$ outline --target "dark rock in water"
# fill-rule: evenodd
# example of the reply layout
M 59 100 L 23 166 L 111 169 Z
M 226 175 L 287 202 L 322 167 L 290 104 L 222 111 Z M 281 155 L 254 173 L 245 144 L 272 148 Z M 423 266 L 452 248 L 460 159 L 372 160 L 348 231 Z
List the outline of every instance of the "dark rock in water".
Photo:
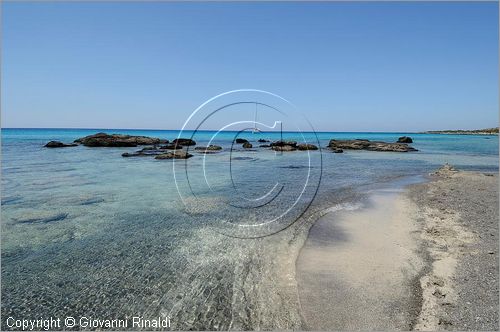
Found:
M 178 145 L 176 144 L 173 143 L 169 144 L 160 146 L 160 149 L 166 149 L 171 150 L 182 149 L 184 148 L 180 145 Z
M 329 143 L 328 147 L 333 150 L 343 149 L 352 150 L 360 150 L 377 151 L 400 152 L 419 151 L 412 147 L 411 147 L 404 143 L 390 143 L 378 141 L 373 141 L 357 139 L 351 140 L 338 140 L 332 139 Z
M 257 158 L 247 157 L 234 157 L 230 159 L 232 160 L 236 160 L 234 161 L 243 160 L 250 160 L 255 161 L 256 159 Z
M 174 151 L 161 154 L 156 156 L 155 159 L 160 159 L 158 160 L 165 159 L 186 159 L 192 157 L 192 154 L 190 154 L 182 150 L 174 150 Z
M 318 150 L 318 147 L 316 145 L 310 144 L 298 144 L 297 147 L 298 150 Z
M 400 143 L 413 143 L 413 141 L 411 137 L 405 136 L 401 136 L 403 137 L 399 137 L 397 142 Z
M 235 141 L 235 143 L 240 144 L 248 143 L 248 140 L 241 138 L 236 138 Z
M 281 166 L 278 168 L 293 169 L 306 169 L 313 168 L 312 166 L 298 165 L 291 165 L 287 166 Z
M 222 147 L 215 145 L 210 145 L 206 147 L 196 147 L 195 150 L 221 150 L 222 148 Z
M 258 147 L 267 148 L 271 147 L 271 145 L 267 144 L 263 144 L 265 145 L 261 145 Z
M 258 141 L 259 143 L 263 143 L 270 142 L 269 140 L 263 139 L 259 139 Z
M 277 147 L 290 146 L 295 148 L 297 144 L 297 142 L 293 141 L 280 141 L 282 140 L 270 143 L 271 147 Z
M 140 152 L 136 152 L 134 153 L 124 153 L 123 152 L 122 157 L 133 157 L 144 156 L 148 156 L 145 154 Z
M 1 200 L 1 205 L 5 205 L 14 204 L 22 200 L 22 197 L 20 196 L 11 196 L 9 197 L 2 197 Z
M 174 139 L 172 142 L 172 144 L 176 145 L 185 146 L 191 146 L 196 145 L 196 142 L 194 140 L 185 138 L 177 138 L 179 139 Z
M 221 149 L 222 151 L 222 147 L 215 145 L 210 145 L 206 147 L 196 147 L 194 150 L 201 153 L 215 153 L 220 151 Z
M 331 151 L 334 153 L 343 153 L 343 150 L 341 149 L 335 149 Z
M 98 134 L 91 135 L 75 140 L 75 143 L 80 143 L 86 146 L 91 147 L 133 147 L 139 145 L 151 145 L 168 143 L 168 141 L 162 139 L 143 136 L 135 136 L 118 134 L 114 134 L 110 135 L 105 133 L 96 133 Z
M 81 201 L 80 205 L 90 205 L 100 203 L 105 201 L 104 199 L 100 198 L 96 197 L 98 198 L 91 198 Z
M 71 147 L 77 146 L 79 145 L 75 143 L 71 143 L 69 144 L 63 143 L 59 141 L 50 141 L 44 146 L 50 148 L 54 148 Z
M 37 218 L 16 219 L 15 221 L 18 223 L 26 224 L 43 223 L 48 223 L 50 222 L 64 220 L 68 215 L 68 213 L 58 213 L 60 214 L 55 214 L 50 216 Z
M 132 153 L 124 153 L 123 152 L 122 157 L 137 157 L 150 156 L 154 156 L 166 153 L 165 149 L 164 149 L 145 148 Z
M 247 142 L 243 143 L 242 147 L 246 149 L 248 149 L 253 147 L 251 143 Z
M 281 151 L 285 152 L 294 151 L 296 150 L 296 147 L 292 145 L 285 145 L 281 146 L 272 146 L 271 149 L 275 151 Z

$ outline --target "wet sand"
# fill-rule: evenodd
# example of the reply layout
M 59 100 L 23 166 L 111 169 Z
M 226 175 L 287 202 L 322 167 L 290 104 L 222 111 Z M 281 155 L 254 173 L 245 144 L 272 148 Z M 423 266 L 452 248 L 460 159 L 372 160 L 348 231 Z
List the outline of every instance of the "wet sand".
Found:
M 429 182 L 410 186 L 403 192 L 374 192 L 365 206 L 353 211 L 339 211 L 326 214 L 314 224 L 296 262 L 296 273 L 302 315 L 306 328 L 316 330 L 418 329 L 423 330 L 450 329 L 498 329 L 498 177 L 469 172 L 455 172 L 449 168 L 431 176 Z
M 413 234 L 416 230 L 405 213 L 406 202 L 396 193 L 377 193 L 370 198 L 369 206 L 353 211 L 343 211 L 325 215 L 315 223 L 297 261 L 297 276 L 302 313 L 308 330 L 326 330 L 411 329 L 412 319 L 418 311 L 419 294 L 415 287 L 416 281 L 423 266 L 423 261 L 416 253 L 418 247 Z

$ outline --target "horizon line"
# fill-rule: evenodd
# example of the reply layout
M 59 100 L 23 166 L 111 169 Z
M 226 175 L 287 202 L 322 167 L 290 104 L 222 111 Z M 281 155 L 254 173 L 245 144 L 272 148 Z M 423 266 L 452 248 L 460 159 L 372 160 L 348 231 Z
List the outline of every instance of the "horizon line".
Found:
M 66 127 L 0 127 L 0 130 L 5 129 L 18 129 L 61 130 L 105 130 L 147 131 L 179 131 L 182 129 L 163 129 L 141 128 L 98 128 Z M 325 130 L 317 131 L 300 131 L 306 133 L 390 133 L 405 134 L 403 133 L 411 134 L 426 133 L 434 131 L 455 131 L 459 130 L 468 131 L 479 131 L 488 129 L 497 128 L 498 127 L 488 127 L 490 128 L 470 129 L 442 129 L 438 130 L 434 129 L 433 130 L 409 131 L 323 131 Z M 200 132 L 205 132 L 218 131 L 218 129 L 205 129 L 203 130 L 195 130 Z M 285 130 L 281 132 L 292 133 L 299 132 L 297 131 L 293 131 Z M 227 130 L 223 130 L 223 132 L 239 132 L 237 131 Z M 184 131 L 196 131 L 193 129 L 187 129 Z M 267 132 L 279 132 L 281 131 L 264 131 Z

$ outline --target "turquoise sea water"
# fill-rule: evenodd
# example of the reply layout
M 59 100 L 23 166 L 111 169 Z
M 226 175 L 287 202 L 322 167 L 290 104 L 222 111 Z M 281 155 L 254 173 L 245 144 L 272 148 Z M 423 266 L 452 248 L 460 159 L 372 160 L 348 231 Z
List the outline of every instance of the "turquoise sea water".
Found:
M 242 136 L 251 141 L 255 149 L 244 150 L 237 146 L 230 148 L 235 132 L 223 132 L 211 143 L 223 146 L 223 152 L 206 156 L 191 151 L 195 156 L 185 161 L 157 160 L 151 157 L 123 158 L 121 153 L 134 151 L 140 148 L 90 148 L 82 146 L 57 149 L 43 148 L 50 139 L 71 142 L 77 138 L 100 132 L 151 136 L 173 140 L 179 131 L 80 129 L 2 129 L 2 329 L 7 317 L 26 318 L 76 316 L 93 316 L 100 319 L 139 315 L 150 317 L 169 315 L 176 329 L 279 328 L 301 327 L 289 266 L 307 230 L 306 219 L 321 209 L 360 202 L 366 190 L 396 183 L 406 178 L 424 175 L 447 162 L 461 169 L 498 172 L 498 136 L 475 136 L 390 133 L 246 133 Z M 257 138 L 276 140 L 283 139 L 304 140 L 325 147 L 330 139 L 363 138 L 373 140 L 396 141 L 399 136 L 410 135 L 418 152 L 402 153 L 355 151 L 334 154 L 325 149 L 321 151 L 278 153 L 258 147 Z M 214 133 L 206 131 L 193 135 L 199 146 L 209 142 Z M 253 239 L 241 238 L 247 235 L 267 237 Z M 267 203 L 256 209 L 259 201 Z

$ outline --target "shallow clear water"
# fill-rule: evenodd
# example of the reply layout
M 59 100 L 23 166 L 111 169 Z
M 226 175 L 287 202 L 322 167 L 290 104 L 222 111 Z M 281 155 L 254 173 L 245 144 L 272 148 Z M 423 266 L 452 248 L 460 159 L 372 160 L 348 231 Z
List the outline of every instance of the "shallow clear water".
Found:
M 258 147 L 257 138 L 280 139 L 280 133 L 244 134 L 254 145 L 254 151 L 230 150 L 234 132 L 222 133 L 213 143 L 225 148 L 221 153 L 206 156 L 193 152 L 194 157 L 184 161 L 156 160 L 150 157 L 124 158 L 120 155 L 139 148 L 88 148 L 82 146 L 49 150 L 42 146 L 50 140 L 70 141 L 99 131 L 175 139 L 178 131 L 47 129 L 2 129 L 2 317 L 33 318 L 56 316 L 94 316 L 99 319 L 139 315 L 153 318 L 157 315 L 169 315 L 175 329 L 211 329 L 298 328 L 300 324 L 293 273 L 294 260 L 315 212 L 339 204 L 356 204 L 367 190 L 413 176 L 425 174 L 447 162 L 461 169 L 498 171 L 498 136 L 480 136 L 410 134 L 419 153 L 391 153 L 356 151 L 334 154 L 327 150 L 306 152 L 277 153 Z M 316 133 L 321 147 L 326 147 L 329 139 L 361 138 L 394 142 L 402 133 Z M 194 137 L 199 145 L 207 144 L 214 132 L 197 132 Z M 301 141 L 301 134 L 286 132 L 282 138 Z M 317 139 L 313 133 L 304 133 L 309 142 Z M 270 235 L 256 240 L 238 237 Z M 260 208 L 255 208 L 255 202 L 267 202 Z M 265 192 L 272 192 L 268 197 L 260 198 Z M 271 199 L 282 187 L 277 199 Z M 289 214 L 279 217 L 291 207 Z M 309 174 L 309 183 L 303 183 Z

